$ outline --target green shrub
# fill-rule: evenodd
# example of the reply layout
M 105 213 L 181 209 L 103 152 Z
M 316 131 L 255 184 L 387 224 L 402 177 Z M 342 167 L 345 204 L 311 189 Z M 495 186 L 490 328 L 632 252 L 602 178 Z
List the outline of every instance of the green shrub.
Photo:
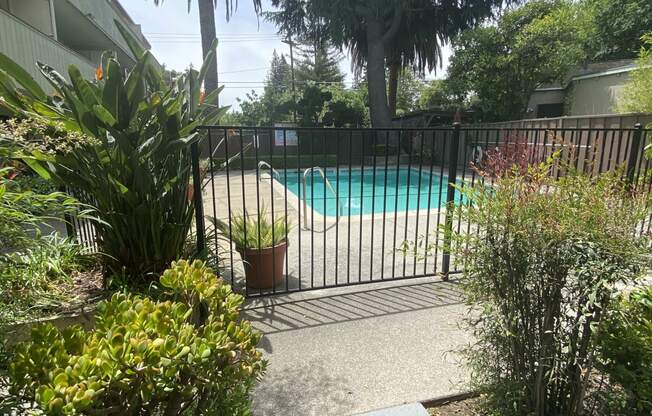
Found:
M 68 195 L 60 192 L 41 194 L 31 190 L 26 190 L 11 177 L 12 168 L 0 168 L 0 326 L 18 320 L 38 316 L 59 306 L 62 302 L 73 300 L 74 295 L 62 289 L 70 284 L 70 273 L 75 270 L 80 270 L 91 266 L 89 257 L 83 253 L 80 246 L 69 240 L 60 238 L 55 233 L 48 235 L 42 234 L 54 231 L 49 222 L 62 221 L 63 215 L 74 215 L 80 218 L 93 219 L 93 211 Z
M 48 414 L 135 414 L 176 414 L 249 415 L 248 394 L 253 382 L 264 373 L 265 364 L 256 346 L 261 337 L 247 321 L 239 320 L 239 309 L 244 298 L 231 292 L 231 288 L 197 261 L 191 264 L 185 261 L 177 261 L 160 278 L 161 284 L 170 290 L 170 299 L 157 301 L 136 295 L 115 294 L 110 300 L 99 304 L 96 319 L 96 329 L 86 333 L 79 327 L 70 327 L 61 331 L 50 325 L 39 325 L 33 329 L 31 341 L 18 345 L 9 369 L 11 394 L 34 403 Z
M 13 168 L 0 168 L 0 254 L 13 249 L 21 249 L 31 245 L 38 240 L 39 227 L 45 227 L 48 220 L 60 220 L 65 215 L 75 215 L 81 218 L 92 218 L 93 211 L 68 195 L 60 192 L 54 192 L 47 194 L 39 194 L 29 190 L 22 190 L 9 176 Z
M 461 207 L 464 220 L 478 226 L 478 232 L 456 236 L 457 259 L 463 263 L 464 277 L 462 283 L 468 303 L 478 312 L 468 321 L 477 341 L 465 352 L 473 373 L 473 385 L 487 395 L 487 404 L 498 414 L 525 415 L 583 415 L 587 390 L 594 375 L 596 328 L 604 314 L 608 313 L 617 292 L 617 285 L 632 282 L 649 266 L 645 237 L 637 237 L 633 231 L 647 213 L 645 197 L 629 193 L 617 174 L 605 174 L 592 178 L 576 172 L 554 181 L 549 174 L 550 164 L 543 164 L 524 173 L 517 170 L 497 181 L 494 187 L 475 186 L 461 189 L 473 205 Z
M 190 69 L 168 84 L 163 80 L 160 68 L 150 52 L 141 50 L 127 32 L 116 21 L 138 61 L 131 69 L 124 68 L 109 52 L 104 54 L 96 82 L 86 81 L 75 66 L 69 66 L 70 83 L 48 66 L 39 62 L 41 72 L 54 88 L 56 96 L 48 97 L 28 73 L 4 55 L 0 53 L 0 68 L 5 75 L 0 86 L 0 104 L 17 117 L 35 120 L 17 123 L 7 136 L 24 153 L 22 159 L 40 175 L 55 182 L 84 192 L 92 197 L 103 222 L 96 226 L 98 243 L 111 272 L 133 276 L 157 275 L 179 256 L 191 226 L 193 206 L 188 196 L 191 173 L 190 146 L 200 138 L 196 127 L 203 124 L 214 124 L 224 109 L 214 105 L 219 89 L 203 98 L 200 90 L 208 63 L 213 59 L 214 50 L 206 56 L 201 71 Z
M 14 178 L 17 188 L 23 191 L 31 191 L 37 194 L 48 194 L 57 191 L 56 187 L 49 181 L 44 180 L 43 178 L 35 174 L 25 173 L 21 173 Z
M 397 146 L 381 144 L 376 144 L 374 147 L 373 152 L 375 156 L 379 157 L 383 157 L 387 155 L 390 156 L 394 156 L 399 154 Z
M 60 237 L 54 233 L 33 239 L 28 247 L 8 253 L 0 254 L 0 326 L 6 323 L 14 323 L 18 320 L 24 320 L 39 317 L 45 314 L 54 312 L 63 306 L 73 304 L 78 300 L 71 277 L 72 273 L 90 270 L 94 268 L 96 263 L 96 257 L 86 253 L 82 247 L 69 239 Z
M 630 414 L 648 415 L 652 413 L 652 285 L 635 291 L 628 296 L 621 300 L 620 307 L 610 313 L 602 323 L 598 338 L 601 353 L 600 368 L 609 374 L 611 381 L 621 385 L 629 398 L 627 408 Z

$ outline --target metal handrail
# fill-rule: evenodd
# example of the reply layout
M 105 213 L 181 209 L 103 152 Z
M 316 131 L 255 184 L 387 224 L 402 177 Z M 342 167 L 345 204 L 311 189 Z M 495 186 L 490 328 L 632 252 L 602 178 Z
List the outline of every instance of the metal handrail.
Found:
M 323 169 L 318 166 L 313 166 L 315 167 L 308 168 L 304 170 L 302 178 L 303 188 L 303 195 L 302 199 L 304 210 L 304 224 L 307 230 L 309 229 L 308 225 L 307 210 L 307 203 L 306 199 L 307 195 L 307 186 L 306 177 L 309 172 L 317 171 L 322 177 L 327 188 L 332 192 L 336 199 L 339 197 L 327 178 Z M 336 214 L 336 225 L 339 220 L 339 211 Z
M 270 178 L 273 178 L 274 173 L 277 177 L 280 177 L 280 174 L 267 162 L 262 160 L 258 162 L 257 168 L 257 172 L 259 173 L 261 168 L 262 167 L 267 166 L 270 170 Z M 259 174 L 259 180 L 260 182 L 262 178 Z

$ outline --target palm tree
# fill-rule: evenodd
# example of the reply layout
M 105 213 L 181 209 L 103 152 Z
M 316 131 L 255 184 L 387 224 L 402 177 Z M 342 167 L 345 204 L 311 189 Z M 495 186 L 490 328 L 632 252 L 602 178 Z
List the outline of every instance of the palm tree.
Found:
M 426 19 L 421 13 L 420 15 L 403 16 L 397 35 L 385 46 L 385 63 L 389 71 L 387 93 L 388 106 L 391 116 L 395 116 L 396 112 L 397 92 L 399 73 L 404 70 L 411 70 L 422 75 L 426 69 L 430 72 L 441 66 L 442 60 L 442 46 L 450 42 L 452 35 L 449 28 L 429 15 Z M 349 45 L 352 54 L 354 71 L 359 74 L 364 70 L 366 62 L 367 48 L 365 32 L 354 37 Z M 446 33 L 433 28 L 444 28 L 450 32 Z
M 216 37 L 215 9 L 217 8 L 219 0 L 197 0 L 199 11 L 200 28 L 202 47 L 202 55 L 205 57 L 210 50 L 212 44 Z M 214 59 L 212 64 L 208 67 L 204 83 L 205 94 L 208 94 L 218 88 L 218 76 L 217 59 Z M 226 12 L 226 20 L 228 22 L 233 13 L 237 10 L 237 1 L 229 0 L 224 0 Z M 260 14 L 262 7 L 261 0 L 252 0 L 256 14 Z M 155 5 L 159 6 L 165 0 L 154 0 Z M 187 0 L 189 13 L 192 4 L 192 0 Z
M 440 1 L 422 0 L 309 0 L 272 0 L 272 5 L 281 10 L 272 16 L 281 32 L 288 35 L 306 35 L 307 23 L 319 19 L 325 28 L 325 32 L 335 46 L 349 49 L 354 59 L 364 66 L 366 73 L 371 121 L 374 127 L 385 127 L 391 125 L 391 116 L 388 103 L 385 70 L 388 57 L 400 62 L 410 62 L 418 67 L 439 61 L 440 46 L 465 28 L 477 25 L 499 8 L 516 0 L 445 0 Z M 425 59 L 427 54 L 436 59 Z

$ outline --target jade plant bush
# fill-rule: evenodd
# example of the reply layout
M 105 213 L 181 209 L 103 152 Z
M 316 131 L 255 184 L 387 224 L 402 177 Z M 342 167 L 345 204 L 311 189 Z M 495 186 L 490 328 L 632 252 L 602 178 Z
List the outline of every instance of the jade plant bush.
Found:
M 621 386 L 626 395 L 625 406 L 628 414 L 647 415 L 652 414 L 652 285 L 638 289 L 622 297 L 617 307 L 607 315 L 600 327 L 598 341 L 600 351 L 598 367 L 608 374 L 610 381 Z
M 464 277 L 461 281 L 468 303 L 475 311 L 468 323 L 477 340 L 464 352 L 473 373 L 473 386 L 483 392 L 492 414 L 519 415 L 586 415 L 589 394 L 596 374 L 596 331 L 603 317 L 610 312 L 620 287 L 636 280 L 650 267 L 646 236 L 639 237 L 634 231 L 648 212 L 645 197 L 628 191 L 617 173 L 607 173 L 594 177 L 572 172 L 557 180 L 551 177 L 552 160 L 536 166 L 529 166 L 525 172 L 518 166 L 491 187 L 479 185 L 459 189 L 473 203 L 459 207 L 464 219 L 478 226 L 478 232 L 456 236 L 457 259 L 463 263 Z
M 160 282 L 169 291 L 167 299 L 154 300 L 148 297 L 115 293 L 110 300 L 99 303 L 96 318 L 96 329 L 85 333 L 78 325 L 60 330 L 48 324 L 34 327 L 30 341 L 19 345 L 14 352 L 9 369 L 11 395 L 20 399 L 23 408 L 32 405 L 51 415 L 133 415 L 154 414 L 177 415 L 250 415 L 248 393 L 253 384 L 265 371 L 265 363 L 256 347 L 261 335 L 246 321 L 239 319 L 239 308 L 244 300 L 198 260 L 192 263 L 180 259 L 161 275 Z
M 94 82 L 84 79 L 79 69 L 72 65 L 68 69 L 69 82 L 45 63 L 38 63 L 41 72 L 54 88 L 54 95 L 48 96 L 27 72 L 0 52 L 0 105 L 17 117 L 28 121 L 18 122 L 5 138 L 23 151 L 22 160 L 41 176 L 58 184 L 74 188 L 91 196 L 103 222 L 96 227 L 99 246 L 105 257 L 110 272 L 136 276 L 161 273 L 180 254 L 191 225 L 193 209 L 189 191 L 191 172 L 190 146 L 200 138 L 196 127 L 203 124 L 214 124 L 225 109 L 214 105 L 220 89 L 204 96 L 201 89 L 207 66 L 213 58 L 215 45 L 204 61 L 204 65 L 199 71 L 190 69 L 170 82 L 164 80 L 161 69 L 150 52 L 141 49 L 124 28 L 116 21 L 137 59 L 135 66 L 126 69 L 109 53 L 104 54 Z

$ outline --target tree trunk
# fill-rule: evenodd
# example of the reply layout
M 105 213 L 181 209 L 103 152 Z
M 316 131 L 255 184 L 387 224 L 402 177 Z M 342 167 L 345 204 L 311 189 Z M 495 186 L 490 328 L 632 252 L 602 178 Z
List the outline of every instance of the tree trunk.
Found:
M 383 23 L 377 19 L 370 19 L 367 23 L 366 33 L 368 46 L 366 71 L 367 75 L 369 101 L 371 121 L 373 127 L 389 127 L 391 124 L 391 116 L 387 102 L 387 98 L 385 74 L 385 55 L 383 37 Z
M 398 62 L 391 62 L 389 65 L 389 71 L 388 102 L 389 112 L 392 117 L 396 116 L 397 98 L 398 79 L 399 75 L 400 65 Z
M 213 0 L 198 0 L 199 17 L 202 47 L 202 52 L 204 57 L 207 55 L 216 36 L 215 12 Z M 204 83 L 205 94 L 207 95 L 218 88 L 218 77 L 217 58 L 216 56 L 211 65 L 208 67 Z M 219 105 L 219 101 L 216 101 L 216 105 Z

